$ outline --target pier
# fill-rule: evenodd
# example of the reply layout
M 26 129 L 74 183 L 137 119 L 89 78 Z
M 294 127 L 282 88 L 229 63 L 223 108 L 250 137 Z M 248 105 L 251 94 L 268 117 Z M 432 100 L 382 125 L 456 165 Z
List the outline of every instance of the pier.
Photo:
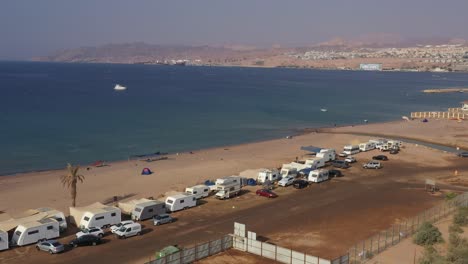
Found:
M 466 112 L 461 112 L 450 111 L 446 112 L 411 112 L 411 118 L 414 119 L 422 118 L 443 119 L 453 119 L 457 120 L 468 119 L 468 113 Z

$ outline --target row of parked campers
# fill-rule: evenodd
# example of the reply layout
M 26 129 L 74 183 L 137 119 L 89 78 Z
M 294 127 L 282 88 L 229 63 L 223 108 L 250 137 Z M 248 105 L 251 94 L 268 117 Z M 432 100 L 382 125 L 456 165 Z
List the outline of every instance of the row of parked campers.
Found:
M 4 250 L 9 248 L 9 246 L 21 246 L 35 243 L 41 240 L 56 238 L 60 236 L 60 232 L 66 231 L 67 225 L 64 214 L 62 212 L 49 208 L 39 208 L 37 209 L 25 211 L 21 218 L 11 218 L 4 221 L 0 222 L 0 250 Z

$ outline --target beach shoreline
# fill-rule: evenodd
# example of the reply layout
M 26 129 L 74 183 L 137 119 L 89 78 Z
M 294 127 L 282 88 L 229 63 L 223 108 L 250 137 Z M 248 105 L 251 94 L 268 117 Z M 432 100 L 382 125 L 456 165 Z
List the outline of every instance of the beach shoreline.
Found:
M 80 171 L 86 178 L 84 184 L 78 184 L 78 204 L 83 205 L 98 201 L 107 201 L 114 196 L 123 197 L 163 197 L 169 192 L 182 191 L 185 187 L 201 183 L 208 179 L 212 180 L 223 176 L 236 175 L 244 171 L 262 168 L 274 168 L 298 158 L 307 157 L 307 152 L 300 150 L 300 146 L 313 146 L 335 148 L 338 152 L 345 144 L 355 144 L 379 136 L 404 137 L 453 147 L 453 142 L 432 133 L 428 126 L 433 126 L 435 130 L 442 126 L 449 126 L 455 131 L 468 129 L 468 122 L 457 123 L 452 121 L 433 121 L 427 124 L 417 121 L 396 121 L 356 126 L 351 126 L 324 128 L 316 131 L 309 129 L 291 139 L 281 138 L 271 140 L 205 149 L 188 152 L 169 154 L 167 160 L 149 162 L 130 160 L 123 160 L 115 162 L 108 162 L 109 166 L 99 167 L 82 167 Z M 65 169 L 57 169 L 38 172 L 29 172 L 0 177 L 0 191 L 3 197 L 9 197 L 17 202 L 13 205 L 5 199 L 0 199 L 0 211 L 14 214 L 27 209 L 46 206 L 56 208 L 68 212 L 69 192 L 60 185 L 59 177 L 65 173 Z M 140 172 L 145 166 L 156 172 L 149 176 L 141 176 Z M 425 135 L 412 136 L 413 130 L 417 132 L 420 126 L 425 131 Z M 468 145 L 468 137 L 459 143 Z M 396 128 L 402 128 L 405 133 L 397 130 L 391 133 Z M 427 136 L 433 139 L 427 141 Z M 52 193 L 49 196 L 43 193 Z M 445 135 L 450 138 L 450 134 Z

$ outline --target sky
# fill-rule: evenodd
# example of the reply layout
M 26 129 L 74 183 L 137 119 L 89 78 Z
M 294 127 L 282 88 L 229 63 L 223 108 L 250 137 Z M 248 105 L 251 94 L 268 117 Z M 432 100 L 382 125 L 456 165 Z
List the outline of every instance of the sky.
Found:
M 0 0 L 0 59 L 26 59 L 36 56 L 47 55 L 57 50 L 115 43 L 144 42 L 151 44 L 186 45 L 212 45 L 235 44 L 266 46 L 277 44 L 285 46 L 302 46 L 324 41 L 336 37 L 352 38 L 357 36 L 378 33 L 396 34 L 406 38 L 423 38 L 444 37 L 468 39 L 468 0 L 278 0 L 107 0 Z

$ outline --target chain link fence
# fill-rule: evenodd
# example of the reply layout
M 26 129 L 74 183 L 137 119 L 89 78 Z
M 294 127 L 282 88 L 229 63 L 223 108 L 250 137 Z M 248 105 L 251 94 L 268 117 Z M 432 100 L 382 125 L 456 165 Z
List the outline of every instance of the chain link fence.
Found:
M 404 238 L 412 236 L 424 222 L 429 222 L 434 223 L 454 212 L 458 206 L 468 206 L 468 193 L 464 193 L 455 197 L 455 198 L 442 204 L 429 209 L 423 212 L 415 217 L 401 221 L 393 225 L 388 229 L 380 232 L 373 236 L 363 241 L 358 243 L 349 249 L 346 255 L 349 259 L 349 263 L 354 264 L 363 263 L 370 259 L 375 255 L 394 245 L 398 244 Z

